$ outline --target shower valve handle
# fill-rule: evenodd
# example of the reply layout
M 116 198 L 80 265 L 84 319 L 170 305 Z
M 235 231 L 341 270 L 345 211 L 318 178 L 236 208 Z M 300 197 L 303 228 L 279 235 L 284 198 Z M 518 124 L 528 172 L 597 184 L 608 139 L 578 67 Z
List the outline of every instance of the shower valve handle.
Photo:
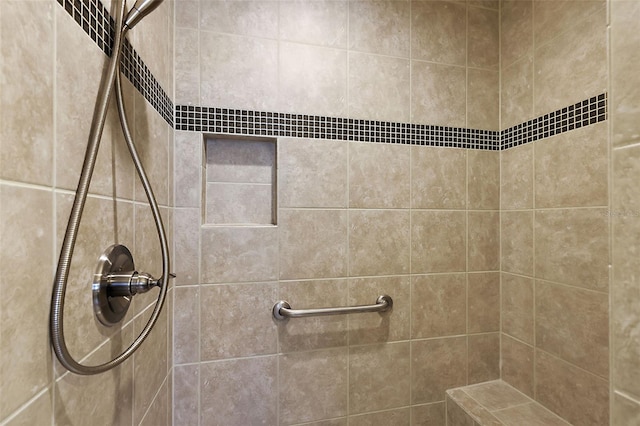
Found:
M 156 279 L 150 274 L 143 272 L 133 271 L 131 272 L 121 272 L 109 274 L 106 278 L 107 280 L 107 292 L 110 297 L 129 297 L 148 292 L 155 287 L 161 287 L 162 279 Z M 169 278 L 175 278 L 175 274 L 170 273 Z

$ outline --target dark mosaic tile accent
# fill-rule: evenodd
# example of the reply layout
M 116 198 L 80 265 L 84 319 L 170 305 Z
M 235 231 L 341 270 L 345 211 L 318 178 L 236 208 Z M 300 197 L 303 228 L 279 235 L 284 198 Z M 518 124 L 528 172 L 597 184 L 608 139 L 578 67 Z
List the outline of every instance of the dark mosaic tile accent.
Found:
M 176 105 L 175 130 L 238 135 L 311 138 L 344 140 L 366 142 L 451 147 L 490 150 L 499 150 L 499 132 L 494 131 L 438 126 L 318 116 L 220 108 Z
M 173 103 L 149 69 L 129 42 L 125 39 L 121 60 L 121 69 L 123 73 L 132 83 L 135 87 L 166 121 L 169 125 L 173 127 L 174 108 Z M 99 0 L 56 0 L 103 51 L 107 56 L 111 56 L 115 37 L 115 20 L 110 16 L 109 12 Z
M 575 104 L 511 127 L 500 132 L 501 149 L 503 150 L 521 145 L 600 122 L 607 119 L 607 92 Z

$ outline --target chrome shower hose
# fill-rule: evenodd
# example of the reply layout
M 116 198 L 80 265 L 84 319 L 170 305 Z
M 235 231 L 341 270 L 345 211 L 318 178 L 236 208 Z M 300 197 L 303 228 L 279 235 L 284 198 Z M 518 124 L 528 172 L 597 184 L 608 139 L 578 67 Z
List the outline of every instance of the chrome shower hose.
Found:
M 103 78 L 94 113 L 82 170 L 64 238 L 58 263 L 53 289 L 50 317 L 50 338 L 55 353 L 61 364 L 71 372 L 82 375 L 90 375 L 102 373 L 119 365 L 132 355 L 149 335 L 161 312 L 166 296 L 170 274 L 169 253 L 168 245 L 159 209 L 149 182 L 135 147 L 126 118 L 122 96 L 122 88 L 119 68 L 121 53 L 125 35 L 128 29 L 124 22 L 126 2 L 123 0 L 118 9 L 114 47 L 107 71 Z M 162 259 L 162 277 L 158 280 L 160 289 L 155 307 L 150 318 L 141 332 L 129 347 L 111 361 L 98 365 L 84 365 L 74 359 L 69 352 L 65 341 L 63 323 L 65 296 L 70 267 L 79 227 L 94 170 L 111 94 L 115 85 L 118 111 L 127 146 L 150 205 L 160 242 Z

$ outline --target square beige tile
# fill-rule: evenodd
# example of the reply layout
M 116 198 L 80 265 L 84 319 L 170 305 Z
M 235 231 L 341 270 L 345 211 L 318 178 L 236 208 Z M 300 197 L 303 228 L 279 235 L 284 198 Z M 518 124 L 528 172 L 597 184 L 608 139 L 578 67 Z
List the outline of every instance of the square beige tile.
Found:
M 411 18 L 412 22 L 411 33 L 411 58 L 433 62 L 462 66 L 466 65 L 466 18 L 466 5 L 452 2 L 436 1 L 411 1 Z
M 200 362 L 200 290 L 198 286 L 180 286 L 175 289 L 174 312 L 174 324 L 173 346 L 174 362 L 177 364 Z M 206 334 L 211 331 L 205 330 Z
M 500 207 L 500 158 L 499 154 L 493 151 L 475 150 L 468 151 L 468 208 L 474 210 L 498 210 Z
M 464 334 L 466 331 L 466 315 L 467 311 L 466 298 L 466 274 L 439 274 L 431 275 L 412 276 L 411 323 L 411 335 L 412 339 Z
M 512 64 L 501 69 L 501 128 L 505 129 L 527 121 L 528 120 L 534 118 L 533 105 L 533 83 L 534 79 L 533 72 L 533 54 L 525 56 Z M 514 0 L 513 3 L 523 4 L 527 2 L 518 0 Z M 516 147 L 502 152 L 504 153 L 509 152 L 513 149 L 521 149 Z
M 409 242 L 410 236 L 410 222 L 409 211 L 395 210 L 349 210 L 349 260 L 350 276 L 365 276 L 405 274 L 409 272 L 410 250 Z M 380 238 L 383 234 L 386 238 Z
M 500 327 L 500 275 L 497 271 L 487 273 L 471 273 L 467 275 L 468 285 L 467 295 L 468 317 L 468 333 L 499 331 Z
M 412 399 L 411 404 L 443 401 L 446 389 L 462 386 L 466 384 L 467 368 L 466 356 L 467 346 L 467 337 L 451 337 L 451 338 L 411 341 Z
M 501 337 L 501 376 L 502 380 L 530 397 L 534 397 L 534 348 L 518 340 L 512 338 L 504 332 Z
M 198 397 L 199 391 L 199 365 L 186 365 L 182 366 L 174 366 L 173 375 L 174 390 L 173 415 L 173 424 L 190 425 L 197 425 L 199 420 L 199 411 L 200 409 Z
M 342 48 L 347 48 L 347 36 L 349 5 L 349 1 L 329 1 L 315 1 L 307 2 L 285 1 L 279 3 L 279 35 L 281 40 Z
M 405 1 L 377 1 L 373 2 L 367 1 L 357 2 L 349 1 L 349 46 L 351 50 L 405 58 L 409 58 L 410 34 L 410 3 Z
M 466 126 L 466 69 L 463 67 L 411 60 L 411 123 L 445 126 L 460 127 Z
M 355 414 L 401 407 L 409 405 L 410 391 L 410 346 L 409 342 L 363 346 L 350 348 L 349 355 L 349 413 Z
M 415 211 L 411 211 L 411 267 L 413 273 L 454 272 L 462 272 L 466 270 L 466 215 L 464 211 Z
M 279 362 L 279 387 L 280 391 L 279 402 L 280 421 L 285 424 L 291 424 L 339 417 L 347 414 L 348 376 L 348 348 L 339 348 L 317 351 L 296 353 L 281 355 Z
M 274 39 L 278 37 L 278 4 L 273 2 L 249 1 L 240 2 L 230 1 L 217 1 L 211 2 L 207 1 L 200 4 L 200 29 L 214 32 L 249 36 Z
M 501 14 L 500 33 L 501 64 L 503 68 L 512 64 L 516 61 L 531 54 L 533 50 L 533 0 L 506 0 L 502 2 Z
M 411 420 L 412 424 L 425 425 L 440 425 L 445 424 L 446 420 L 445 406 L 445 402 L 436 403 L 421 405 L 413 405 L 411 408 Z
M 492 130 L 497 131 L 500 127 L 500 114 L 499 99 L 500 87 L 499 72 L 494 70 L 474 69 L 469 68 L 467 72 L 467 127 L 475 129 Z
M 621 394 L 616 391 L 613 395 L 612 416 L 612 424 L 637 424 L 640 420 L 640 405 Z
M 410 423 L 410 413 L 409 408 L 404 408 L 402 409 L 390 410 L 382 412 L 369 414 L 358 415 L 349 417 L 349 424 L 352 426 L 374 426 L 382 424 L 390 426 L 408 426 Z
M 534 227 L 533 221 L 534 213 L 531 211 L 503 211 L 501 214 L 501 266 L 503 271 L 530 276 L 533 276 L 534 266 L 534 243 L 533 239 L 534 235 L 533 231 Z
M 498 270 L 500 264 L 499 253 L 500 242 L 499 241 L 499 212 L 468 212 L 468 271 L 493 271 Z
M 418 209 L 464 209 L 466 205 L 466 170 L 467 150 L 436 147 L 420 147 L 411 147 L 411 207 Z M 426 4 L 429 2 L 422 2 L 419 4 Z
M 410 208 L 410 148 L 404 145 L 393 145 L 351 142 L 349 146 L 349 206 L 356 208 Z
M 500 55 L 499 18 L 499 14 L 497 10 L 491 10 L 480 8 L 468 7 L 468 36 L 467 45 L 468 51 L 467 60 L 468 66 L 494 70 L 498 70 Z
M 502 273 L 502 303 L 501 307 L 502 331 L 526 343 L 533 344 L 534 340 L 534 286 L 533 279 L 505 273 Z
M 279 255 L 280 261 L 279 274 L 281 279 L 320 278 L 342 277 L 347 275 L 347 264 L 348 236 L 347 231 L 348 215 L 346 210 L 289 210 L 281 209 L 279 215 Z
M 479 383 L 499 379 L 500 375 L 500 335 L 497 331 L 496 333 L 481 334 L 468 336 L 468 384 Z

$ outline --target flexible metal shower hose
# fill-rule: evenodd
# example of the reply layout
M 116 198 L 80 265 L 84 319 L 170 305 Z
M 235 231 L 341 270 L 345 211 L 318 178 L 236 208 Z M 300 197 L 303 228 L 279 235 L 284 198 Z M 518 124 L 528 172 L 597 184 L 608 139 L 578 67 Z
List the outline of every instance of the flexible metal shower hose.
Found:
M 159 209 L 149 182 L 135 147 L 126 118 L 122 96 L 122 88 L 119 67 L 123 41 L 128 28 L 123 25 L 126 3 L 122 0 L 116 21 L 116 36 L 110 62 L 98 97 L 81 174 L 69 219 L 58 263 L 54 284 L 50 314 L 50 336 L 54 351 L 61 364 L 71 372 L 82 375 L 90 375 L 102 373 L 119 365 L 132 355 L 149 335 L 161 312 L 167 294 L 170 267 L 168 245 Z M 111 94 L 115 85 L 118 111 L 127 146 L 150 205 L 160 241 L 162 260 L 162 273 L 159 296 L 151 316 L 141 333 L 126 350 L 113 359 L 105 363 L 93 366 L 81 364 L 73 358 L 69 352 L 65 341 L 63 325 L 64 302 L 70 267 L 79 227 L 99 149 L 100 142 L 105 122 Z

